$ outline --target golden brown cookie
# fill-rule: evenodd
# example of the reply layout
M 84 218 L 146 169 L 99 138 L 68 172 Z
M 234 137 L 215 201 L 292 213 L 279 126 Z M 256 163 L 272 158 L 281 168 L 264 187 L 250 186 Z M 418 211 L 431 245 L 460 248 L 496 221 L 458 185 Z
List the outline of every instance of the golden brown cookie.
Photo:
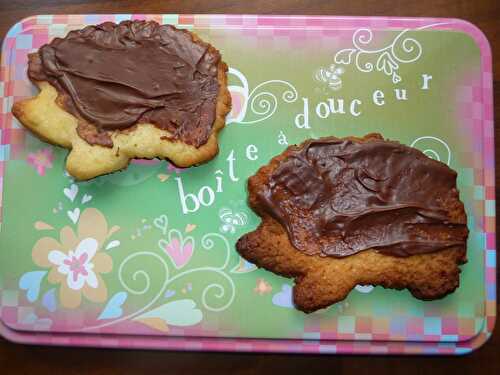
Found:
M 181 168 L 203 163 L 214 157 L 218 151 L 217 134 L 225 126 L 225 117 L 231 107 L 231 98 L 227 88 L 227 66 L 216 49 L 191 32 L 151 21 L 125 21 L 119 24 L 107 23 L 70 32 L 64 39 L 57 38 L 29 57 L 28 75 L 41 91 L 37 96 L 15 103 L 12 111 L 22 124 L 44 141 L 70 149 L 66 166 L 69 173 L 79 180 L 85 180 L 125 168 L 132 158 L 155 158 L 168 159 Z
M 263 167 L 248 181 L 249 205 L 263 220 L 256 230 L 241 237 L 236 245 L 237 251 L 248 261 L 277 274 L 294 279 L 293 301 L 296 307 L 305 312 L 312 312 L 343 300 L 356 285 L 380 285 L 387 288 L 402 289 L 407 288 L 416 298 L 427 300 L 440 298 L 454 291 L 459 285 L 459 265 L 466 263 L 466 242 L 468 234 L 465 211 L 456 188 L 456 173 L 444 164 L 429 158 L 419 151 L 395 142 L 385 141 L 379 134 L 370 134 L 363 138 L 352 137 L 341 139 L 333 137 L 307 141 L 300 145 L 290 147 Z

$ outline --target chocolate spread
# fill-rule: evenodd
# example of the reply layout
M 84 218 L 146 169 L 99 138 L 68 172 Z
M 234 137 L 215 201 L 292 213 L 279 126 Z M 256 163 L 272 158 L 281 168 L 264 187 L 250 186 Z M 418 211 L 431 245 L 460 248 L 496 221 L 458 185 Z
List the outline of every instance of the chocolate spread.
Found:
M 420 151 L 395 142 L 376 139 L 360 142 L 331 137 L 318 140 L 309 140 L 300 146 L 290 149 L 258 194 L 258 198 L 266 211 L 284 226 L 294 247 L 308 254 L 341 257 L 351 255 L 367 249 L 376 249 L 383 253 L 398 256 L 405 256 L 436 251 L 455 246 L 464 247 L 468 234 L 464 213 L 454 220 L 449 214 L 454 208 L 457 213 L 457 204 L 462 208 L 456 187 L 456 173 L 445 164 L 428 158 Z
M 160 25 L 153 21 L 123 21 L 119 25 L 109 22 L 71 32 L 64 38 L 57 38 L 40 48 L 38 52 L 30 56 L 28 74 L 31 79 L 37 81 L 47 81 L 55 87 L 63 98 L 62 102 L 68 111 L 87 123 L 78 133 L 90 143 L 101 143 L 94 133 L 102 133 L 108 130 L 122 130 L 139 123 L 151 123 L 173 134 L 173 138 L 198 147 L 206 143 L 214 123 L 219 86 L 218 77 L 219 52 L 200 40 L 195 41 L 189 32 L 177 29 L 169 25 Z M 95 131 L 88 128 L 89 123 L 95 127 Z

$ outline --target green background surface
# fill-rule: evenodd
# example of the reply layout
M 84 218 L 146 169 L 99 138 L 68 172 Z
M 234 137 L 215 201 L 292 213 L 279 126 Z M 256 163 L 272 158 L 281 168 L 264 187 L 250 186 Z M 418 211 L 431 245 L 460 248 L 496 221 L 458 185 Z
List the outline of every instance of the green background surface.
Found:
M 157 244 L 163 236 L 155 227 L 132 239 L 145 220 L 150 224 L 163 213 L 169 217 L 169 226 L 182 232 L 189 223 L 197 226 L 190 234 L 196 241 L 195 254 L 185 269 L 193 269 L 222 262 L 224 252 L 217 246 L 211 250 L 203 250 L 199 243 L 205 233 L 220 233 L 219 209 L 227 207 L 247 215 L 247 224 L 237 227 L 235 233 L 224 233 L 231 247 L 230 263 L 226 271 L 235 284 L 235 298 L 229 307 L 219 313 L 203 309 L 200 303 L 204 288 L 210 283 L 225 281 L 213 273 L 195 272 L 172 283 L 169 288 L 176 290 L 179 297 L 186 283 L 192 283 L 192 290 L 185 296 L 195 300 L 203 312 L 202 328 L 221 336 L 288 338 L 307 337 L 303 327 L 328 327 L 332 321 L 338 322 L 338 332 L 350 333 L 353 317 L 372 317 L 403 318 L 436 316 L 441 317 L 476 318 L 484 316 L 484 283 L 483 240 L 479 225 L 481 213 L 474 210 L 472 172 L 473 160 L 465 160 L 459 156 L 471 151 L 471 144 L 458 129 L 458 111 L 454 94 L 465 73 L 480 71 L 480 51 L 470 37 L 462 33 L 442 31 L 411 31 L 407 35 L 417 39 L 422 47 L 422 56 L 414 63 L 400 64 L 398 73 L 404 80 L 396 85 L 381 71 L 362 73 L 352 65 L 344 66 L 341 90 L 330 91 L 312 78 L 318 67 L 331 65 L 335 51 L 352 46 L 349 40 L 338 40 L 337 44 L 308 39 L 302 48 L 291 48 L 287 38 L 264 39 L 256 45 L 255 39 L 230 30 L 197 30 L 200 36 L 218 47 L 229 66 L 242 72 L 248 80 L 250 91 L 260 83 L 272 80 L 288 80 L 297 90 L 299 98 L 293 104 L 282 101 L 283 85 L 271 83 L 263 88 L 277 97 L 277 111 L 267 120 L 253 124 L 230 123 L 220 134 L 220 154 L 210 163 L 177 173 L 167 171 L 166 162 L 154 165 L 132 165 L 125 171 L 79 184 L 78 199 L 70 203 L 62 191 L 73 183 L 64 173 L 65 150 L 54 148 L 55 164 L 42 178 L 25 160 L 28 153 L 44 148 L 45 144 L 29 136 L 21 158 L 7 162 L 4 184 L 3 219 L 0 235 L 0 272 L 5 284 L 15 285 L 23 273 L 38 269 L 31 259 L 31 250 L 38 239 L 47 235 L 57 238 L 61 227 L 71 224 L 66 212 L 74 208 L 97 207 L 105 216 L 109 225 L 119 225 L 121 229 L 114 237 L 122 243 L 119 247 L 110 251 L 114 265 L 113 273 L 103 276 L 111 295 L 124 289 L 117 276 L 118 265 L 131 253 L 149 250 L 163 256 Z M 241 235 L 257 227 L 259 220 L 246 205 L 246 179 L 287 146 L 277 143 L 280 132 L 285 135 L 289 144 L 299 143 L 307 138 L 334 135 L 339 137 L 379 132 L 385 137 L 407 144 L 422 136 L 433 136 L 445 140 L 451 151 L 450 167 L 458 171 L 458 185 L 469 216 L 468 263 L 463 267 L 460 289 L 440 301 L 424 302 L 415 299 L 406 291 L 385 290 L 379 287 L 367 295 L 353 290 L 346 301 L 314 314 L 306 315 L 293 309 L 274 305 L 271 300 L 284 284 L 292 285 L 291 281 L 261 270 L 244 273 L 229 272 L 241 261 L 233 246 Z M 132 278 L 132 268 L 147 270 L 151 277 L 150 293 L 130 295 L 124 306 L 125 312 L 132 312 L 147 304 L 163 282 L 163 270 L 156 261 L 137 257 L 126 276 Z M 201 206 L 196 213 L 182 214 L 176 177 L 181 179 L 186 193 L 198 192 L 204 185 L 216 190 L 216 170 L 221 170 L 223 193 L 216 193 L 214 203 L 209 207 Z M 321 120 L 314 113 L 315 104 L 328 98 L 360 99 L 362 113 L 359 117 L 337 114 Z M 86 316 L 80 328 L 92 324 L 104 306 L 84 301 L 78 313 Z M 302 97 L 308 98 L 310 105 L 310 129 L 296 129 L 293 118 L 303 110 Z M 58 319 L 64 320 L 60 325 L 64 330 L 75 311 L 60 309 L 53 316 L 57 327 Z M 398 33 L 393 31 L 375 31 L 380 45 L 387 45 Z M 260 295 L 254 291 L 258 279 L 262 279 L 272 287 L 272 292 Z M 385 106 L 375 106 L 372 101 L 372 92 L 378 89 L 385 93 Z M 230 180 L 227 158 L 234 149 L 236 183 Z M 41 220 L 57 229 L 49 234 L 35 230 L 34 222 Z M 396 101 L 394 88 L 406 88 L 408 101 Z M 247 160 L 246 147 L 256 144 L 258 160 Z M 422 74 L 433 75 L 429 90 L 421 90 Z M 248 107 L 244 121 L 259 119 Z M 84 193 L 94 197 L 86 205 L 78 201 Z M 43 314 L 50 316 L 38 300 L 33 305 Z M 209 294 L 208 299 L 214 306 L 222 301 Z M 157 174 L 171 175 L 166 182 L 160 182 Z M 124 326 L 123 333 L 134 333 L 133 326 Z M 44 279 L 41 289 L 45 291 L 52 287 Z M 231 75 L 229 84 L 240 85 L 236 77 Z M 63 210 L 52 213 L 61 201 Z M 70 331 L 80 329 L 69 324 Z M 172 276 L 177 271 L 170 265 Z M 476 332 L 482 325 L 478 319 Z

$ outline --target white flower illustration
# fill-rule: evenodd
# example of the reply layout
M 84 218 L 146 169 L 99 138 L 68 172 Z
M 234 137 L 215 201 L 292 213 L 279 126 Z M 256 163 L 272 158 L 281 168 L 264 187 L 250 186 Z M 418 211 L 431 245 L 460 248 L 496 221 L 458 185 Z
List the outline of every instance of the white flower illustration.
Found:
M 98 288 L 98 279 L 93 269 L 95 265 L 91 262 L 97 251 L 98 247 L 98 241 L 92 238 L 85 238 L 77 246 L 75 250 L 71 250 L 66 254 L 59 250 L 52 250 L 48 255 L 49 261 L 56 266 L 58 272 L 66 276 L 66 280 L 68 287 L 74 290 L 81 290 L 85 284 L 92 288 Z

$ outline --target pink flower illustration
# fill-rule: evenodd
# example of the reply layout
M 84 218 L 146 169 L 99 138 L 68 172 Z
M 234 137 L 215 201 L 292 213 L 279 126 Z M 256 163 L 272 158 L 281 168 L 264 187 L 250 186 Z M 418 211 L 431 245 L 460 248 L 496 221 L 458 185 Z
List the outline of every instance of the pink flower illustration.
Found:
M 45 168 L 52 168 L 53 164 L 54 157 L 52 152 L 52 148 L 44 148 L 46 149 L 41 149 L 33 153 L 29 153 L 27 159 L 28 164 L 34 167 L 37 172 L 40 176 L 45 176 Z
M 194 241 L 193 237 L 189 236 L 184 238 L 180 231 L 174 229 L 169 232 L 169 240 L 167 241 L 163 239 L 159 241 L 159 245 L 162 250 L 168 255 L 177 269 L 181 269 L 189 262 L 193 255 L 194 251 Z

